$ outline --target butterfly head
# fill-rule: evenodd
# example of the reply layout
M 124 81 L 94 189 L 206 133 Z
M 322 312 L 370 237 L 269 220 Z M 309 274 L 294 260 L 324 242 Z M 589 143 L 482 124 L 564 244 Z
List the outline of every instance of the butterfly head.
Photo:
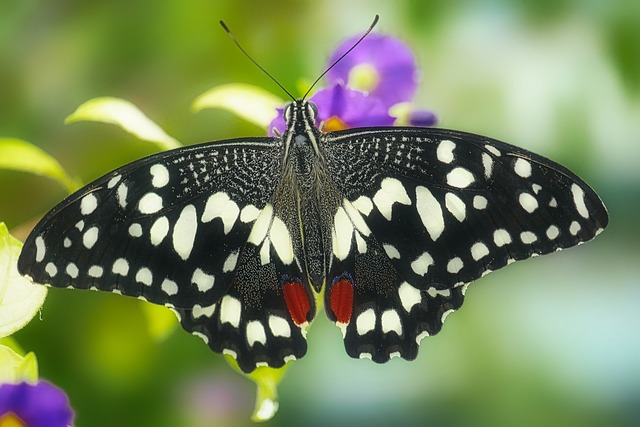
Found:
M 316 123 L 318 112 L 316 105 L 310 101 L 304 100 L 296 100 L 286 105 L 284 112 L 284 118 L 286 123 L 287 133 L 300 134 L 307 133 L 317 128 Z

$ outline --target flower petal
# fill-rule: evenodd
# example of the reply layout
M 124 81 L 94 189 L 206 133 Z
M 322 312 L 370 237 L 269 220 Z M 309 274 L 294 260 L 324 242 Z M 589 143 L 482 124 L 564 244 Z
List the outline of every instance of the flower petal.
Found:
M 336 83 L 331 87 L 318 90 L 310 99 L 318 107 L 318 117 L 320 121 L 326 121 L 334 117 L 339 118 L 348 128 L 372 126 L 389 126 L 393 124 L 394 118 L 390 116 L 384 103 L 376 97 L 368 95 L 362 92 L 350 89 L 340 83 Z
M 410 101 L 413 97 L 417 88 L 418 76 L 415 58 L 411 51 L 403 42 L 396 38 L 375 33 L 371 33 L 350 53 L 331 69 L 326 75 L 330 83 L 342 82 L 352 89 L 365 90 L 371 95 L 378 98 L 388 107 L 399 102 Z M 328 59 L 330 65 L 354 45 L 360 36 L 354 36 L 341 44 Z M 371 82 L 375 82 L 375 87 L 371 87 Z M 367 76 L 367 72 L 376 74 Z
M 426 110 L 416 110 L 412 104 L 404 102 L 406 103 L 399 103 L 393 106 L 389 111 L 392 116 L 396 118 L 395 123 L 396 126 L 414 126 L 425 127 L 432 126 L 437 123 L 437 116 L 432 111 Z
M 70 407 L 68 399 L 62 390 L 45 381 L 41 381 L 35 385 L 27 383 L 11 384 L 0 384 L 0 418 L 6 414 L 13 413 L 29 427 L 61 427 L 71 425 L 73 420 L 73 412 Z

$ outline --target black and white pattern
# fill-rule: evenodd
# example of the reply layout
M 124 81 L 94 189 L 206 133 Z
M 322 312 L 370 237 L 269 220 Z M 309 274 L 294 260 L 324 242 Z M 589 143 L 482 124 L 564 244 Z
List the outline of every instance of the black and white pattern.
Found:
M 44 217 L 26 241 L 18 263 L 19 272 L 36 282 L 53 286 L 110 291 L 165 305 L 176 311 L 184 328 L 205 340 L 214 351 L 232 355 L 245 373 L 259 366 L 279 367 L 306 354 L 306 328 L 315 315 L 315 297 L 324 289 L 326 313 L 341 329 L 348 355 L 383 362 L 395 357 L 415 359 L 421 338 L 438 333 L 446 317 L 462 305 L 467 285 L 472 281 L 511 262 L 567 248 L 594 238 L 609 222 L 605 206 L 590 187 L 566 168 L 531 152 L 478 135 L 433 128 L 368 128 L 322 133 L 314 126 L 314 110 L 306 100 L 293 102 L 285 111 L 289 129 L 281 137 L 236 139 L 183 148 L 154 155 L 115 170 L 68 197 Z

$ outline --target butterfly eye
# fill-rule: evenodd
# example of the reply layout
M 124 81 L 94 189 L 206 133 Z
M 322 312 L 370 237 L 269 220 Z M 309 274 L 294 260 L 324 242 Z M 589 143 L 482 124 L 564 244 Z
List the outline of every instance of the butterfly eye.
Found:
M 311 120 L 314 122 L 315 122 L 318 115 L 318 110 L 316 104 L 309 102 L 308 104 L 307 111 Z

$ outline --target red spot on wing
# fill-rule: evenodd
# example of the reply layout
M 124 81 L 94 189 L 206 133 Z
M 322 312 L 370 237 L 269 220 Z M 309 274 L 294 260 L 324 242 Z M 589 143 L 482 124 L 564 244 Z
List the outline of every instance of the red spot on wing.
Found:
M 283 289 L 285 301 L 290 315 L 293 320 L 297 325 L 301 325 L 307 321 L 307 316 L 310 310 L 310 305 L 307 294 L 302 284 L 298 282 L 286 282 Z
M 335 321 L 342 323 L 349 323 L 353 310 L 353 302 L 354 294 L 353 285 L 348 279 L 343 279 L 332 285 L 330 292 L 330 307 L 337 320 Z

